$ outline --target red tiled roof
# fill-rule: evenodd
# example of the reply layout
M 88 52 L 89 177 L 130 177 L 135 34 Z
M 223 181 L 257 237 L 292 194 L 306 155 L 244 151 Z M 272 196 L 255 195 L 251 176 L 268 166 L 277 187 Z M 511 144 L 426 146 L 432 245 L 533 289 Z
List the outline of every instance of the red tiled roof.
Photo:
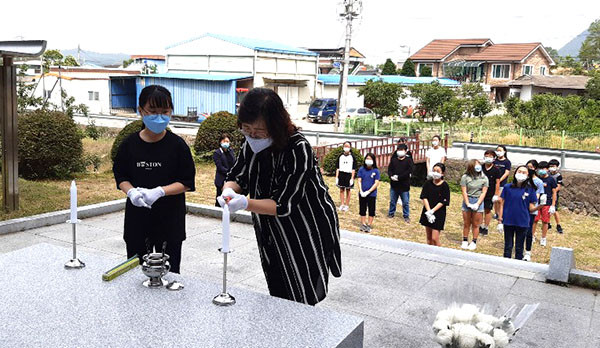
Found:
M 442 59 L 454 50 L 461 45 L 482 45 L 491 39 L 437 39 L 432 41 L 414 54 L 409 58 L 412 60 L 440 60 Z
M 520 61 L 532 53 L 542 43 L 511 43 L 507 44 L 498 44 L 492 45 L 479 52 L 465 58 L 465 60 L 486 61 Z

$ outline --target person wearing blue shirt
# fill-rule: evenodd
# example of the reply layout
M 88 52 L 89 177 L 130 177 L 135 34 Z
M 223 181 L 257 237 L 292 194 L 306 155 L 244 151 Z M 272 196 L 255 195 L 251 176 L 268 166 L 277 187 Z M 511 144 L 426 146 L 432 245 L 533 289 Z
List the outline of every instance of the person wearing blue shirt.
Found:
M 377 167 L 374 153 L 369 153 L 365 156 L 364 165 L 359 170 L 357 176 L 358 184 L 360 192 L 359 193 L 359 212 L 361 219 L 361 226 L 360 231 L 370 233 L 372 229 L 372 225 L 375 215 L 376 206 L 377 188 L 379 186 L 380 178 L 380 172 Z M 367 207 L 369 212 L 368 225 L 366 222 Z
M 544 188 L 544 192 L 547 197 L 546 203 L 542 205 L 536 218 L 532 230 L 533 237 L 535 234 L 538 221 L 542 220 L 542 236 L 540 239 L 540 246 L 546 246 L 547 243 L 546 238 L 549 227 L 550 220 L 550 216 L 555 213 L 555 209 L 557 196 L 557 185 L 555 179 L 548 174 L 549 163 L 545 161 L 539 162 L 536 174 L 543 182 Z
M 523 260 L 523 249 L 526 232 L 529 226 L 530 217 L 530 213 L 539 209 L 536 205 L 537 199 L 532 180 L 529 175 L 527 166 L 521 165 L 515 170 L 513 182 L 505 185 L 500 197 L 501 201 L 498 220 L 498 231 L 504 234 L 505 243 L 504 248 L 504 257 L 511 258 L 512 255 L 513 245 L 515 250 L 515 259 Z

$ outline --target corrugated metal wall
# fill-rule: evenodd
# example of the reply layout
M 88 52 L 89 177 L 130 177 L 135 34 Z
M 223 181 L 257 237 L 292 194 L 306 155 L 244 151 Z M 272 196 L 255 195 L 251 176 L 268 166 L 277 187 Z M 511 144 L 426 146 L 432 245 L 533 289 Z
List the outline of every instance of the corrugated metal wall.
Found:
M 147 86 L 155 84 L 160 85 L 168 89 L 172 95 L 174 106 L 174 115 L 187 115 L 188 111 L 188 107 L 196 107 L 198 114 L 203 113 L 214 113 L 220 111 L 227 111 L 231 113 L 235 113 L 236 105 L 236 81 L 210 81 L 145 77 L 137 77 L 137 95 L 138 99 L 142 89 Z
M 136 109 L 137 104 L 136 91 L 136 77 L 129 77 L 125 78 L 119 77 L 110 77 L 110 88 L 111 108 L 127 108 Z

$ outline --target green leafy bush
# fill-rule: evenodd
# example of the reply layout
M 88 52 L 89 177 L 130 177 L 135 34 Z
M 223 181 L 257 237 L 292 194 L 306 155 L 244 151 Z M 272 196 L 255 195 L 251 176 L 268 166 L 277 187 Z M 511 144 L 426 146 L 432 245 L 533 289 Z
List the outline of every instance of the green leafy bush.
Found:
M 322 165 L 324 172 L 330 175 L 334 175 L 336 171 L 337 165 L 337 161 L 339 157 L 343 152 L 343 148 L 341 145 L 340 147 L 330 150 L 324 158 Z M 358 163 L 357 168 L 363 164 L 364 158 L 358 150 L 352 147 L 351 151 Z
M 111 160 L 114 162 L 119 148 L 122 142 L 130 135 L 137 132 L 141 131 L 143 128 L 143 124 L 142 120 L 136 120 L 127 125 L 120 131 L 116 137 L 111 149 Z
M 85 132 L 85 136 L 90 138 L 96 140 L 100 138 L 102 134 L 102 130 L 98 127 L 96 125 L 94 121 L 91 121 L 87 127 L 86 125 Z
M 82 159 L 83 147 L 80 133 L 74 121 L 68 116 L 61 112 L 42 110 L 37 110 L 23 114 L 19 118 L 19 142 L 18 146 L 19 156 L 19 170 L 21 175 L 27 179 L 66 178 L 71 176 L 75 172 L 82 170 Z
M 230 144 L 236 154 L 239 153 L 240 147 L 244 140 L 244 137 L 239 130 L 237 123 L 237 116 L 225 111 L 221 111 L 213 114 L 200 124 L 196 137 L 194 145 L 194 151 L 198 159 L 211 159 L 215 149 L 219 148 L 219 137 L 224 133 L 228 134 L 231 144 Z

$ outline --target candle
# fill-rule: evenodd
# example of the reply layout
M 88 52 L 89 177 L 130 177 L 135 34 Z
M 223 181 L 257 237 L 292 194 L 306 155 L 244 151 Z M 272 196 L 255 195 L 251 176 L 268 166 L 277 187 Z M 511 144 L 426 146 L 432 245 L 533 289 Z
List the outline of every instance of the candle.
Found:
M 70 222 L 72 223 L 76 223 L 77 221 L 77 189 L 74 179 L 71 184 L 70 191 Z
M 228 253 L 229 251 L 229 243 L 230 233 L 229 229 L 230 225 L 230 212 L 227 204 L 223 207 L 222 222 L 222 250 L 220 250 L 224 253 Z

